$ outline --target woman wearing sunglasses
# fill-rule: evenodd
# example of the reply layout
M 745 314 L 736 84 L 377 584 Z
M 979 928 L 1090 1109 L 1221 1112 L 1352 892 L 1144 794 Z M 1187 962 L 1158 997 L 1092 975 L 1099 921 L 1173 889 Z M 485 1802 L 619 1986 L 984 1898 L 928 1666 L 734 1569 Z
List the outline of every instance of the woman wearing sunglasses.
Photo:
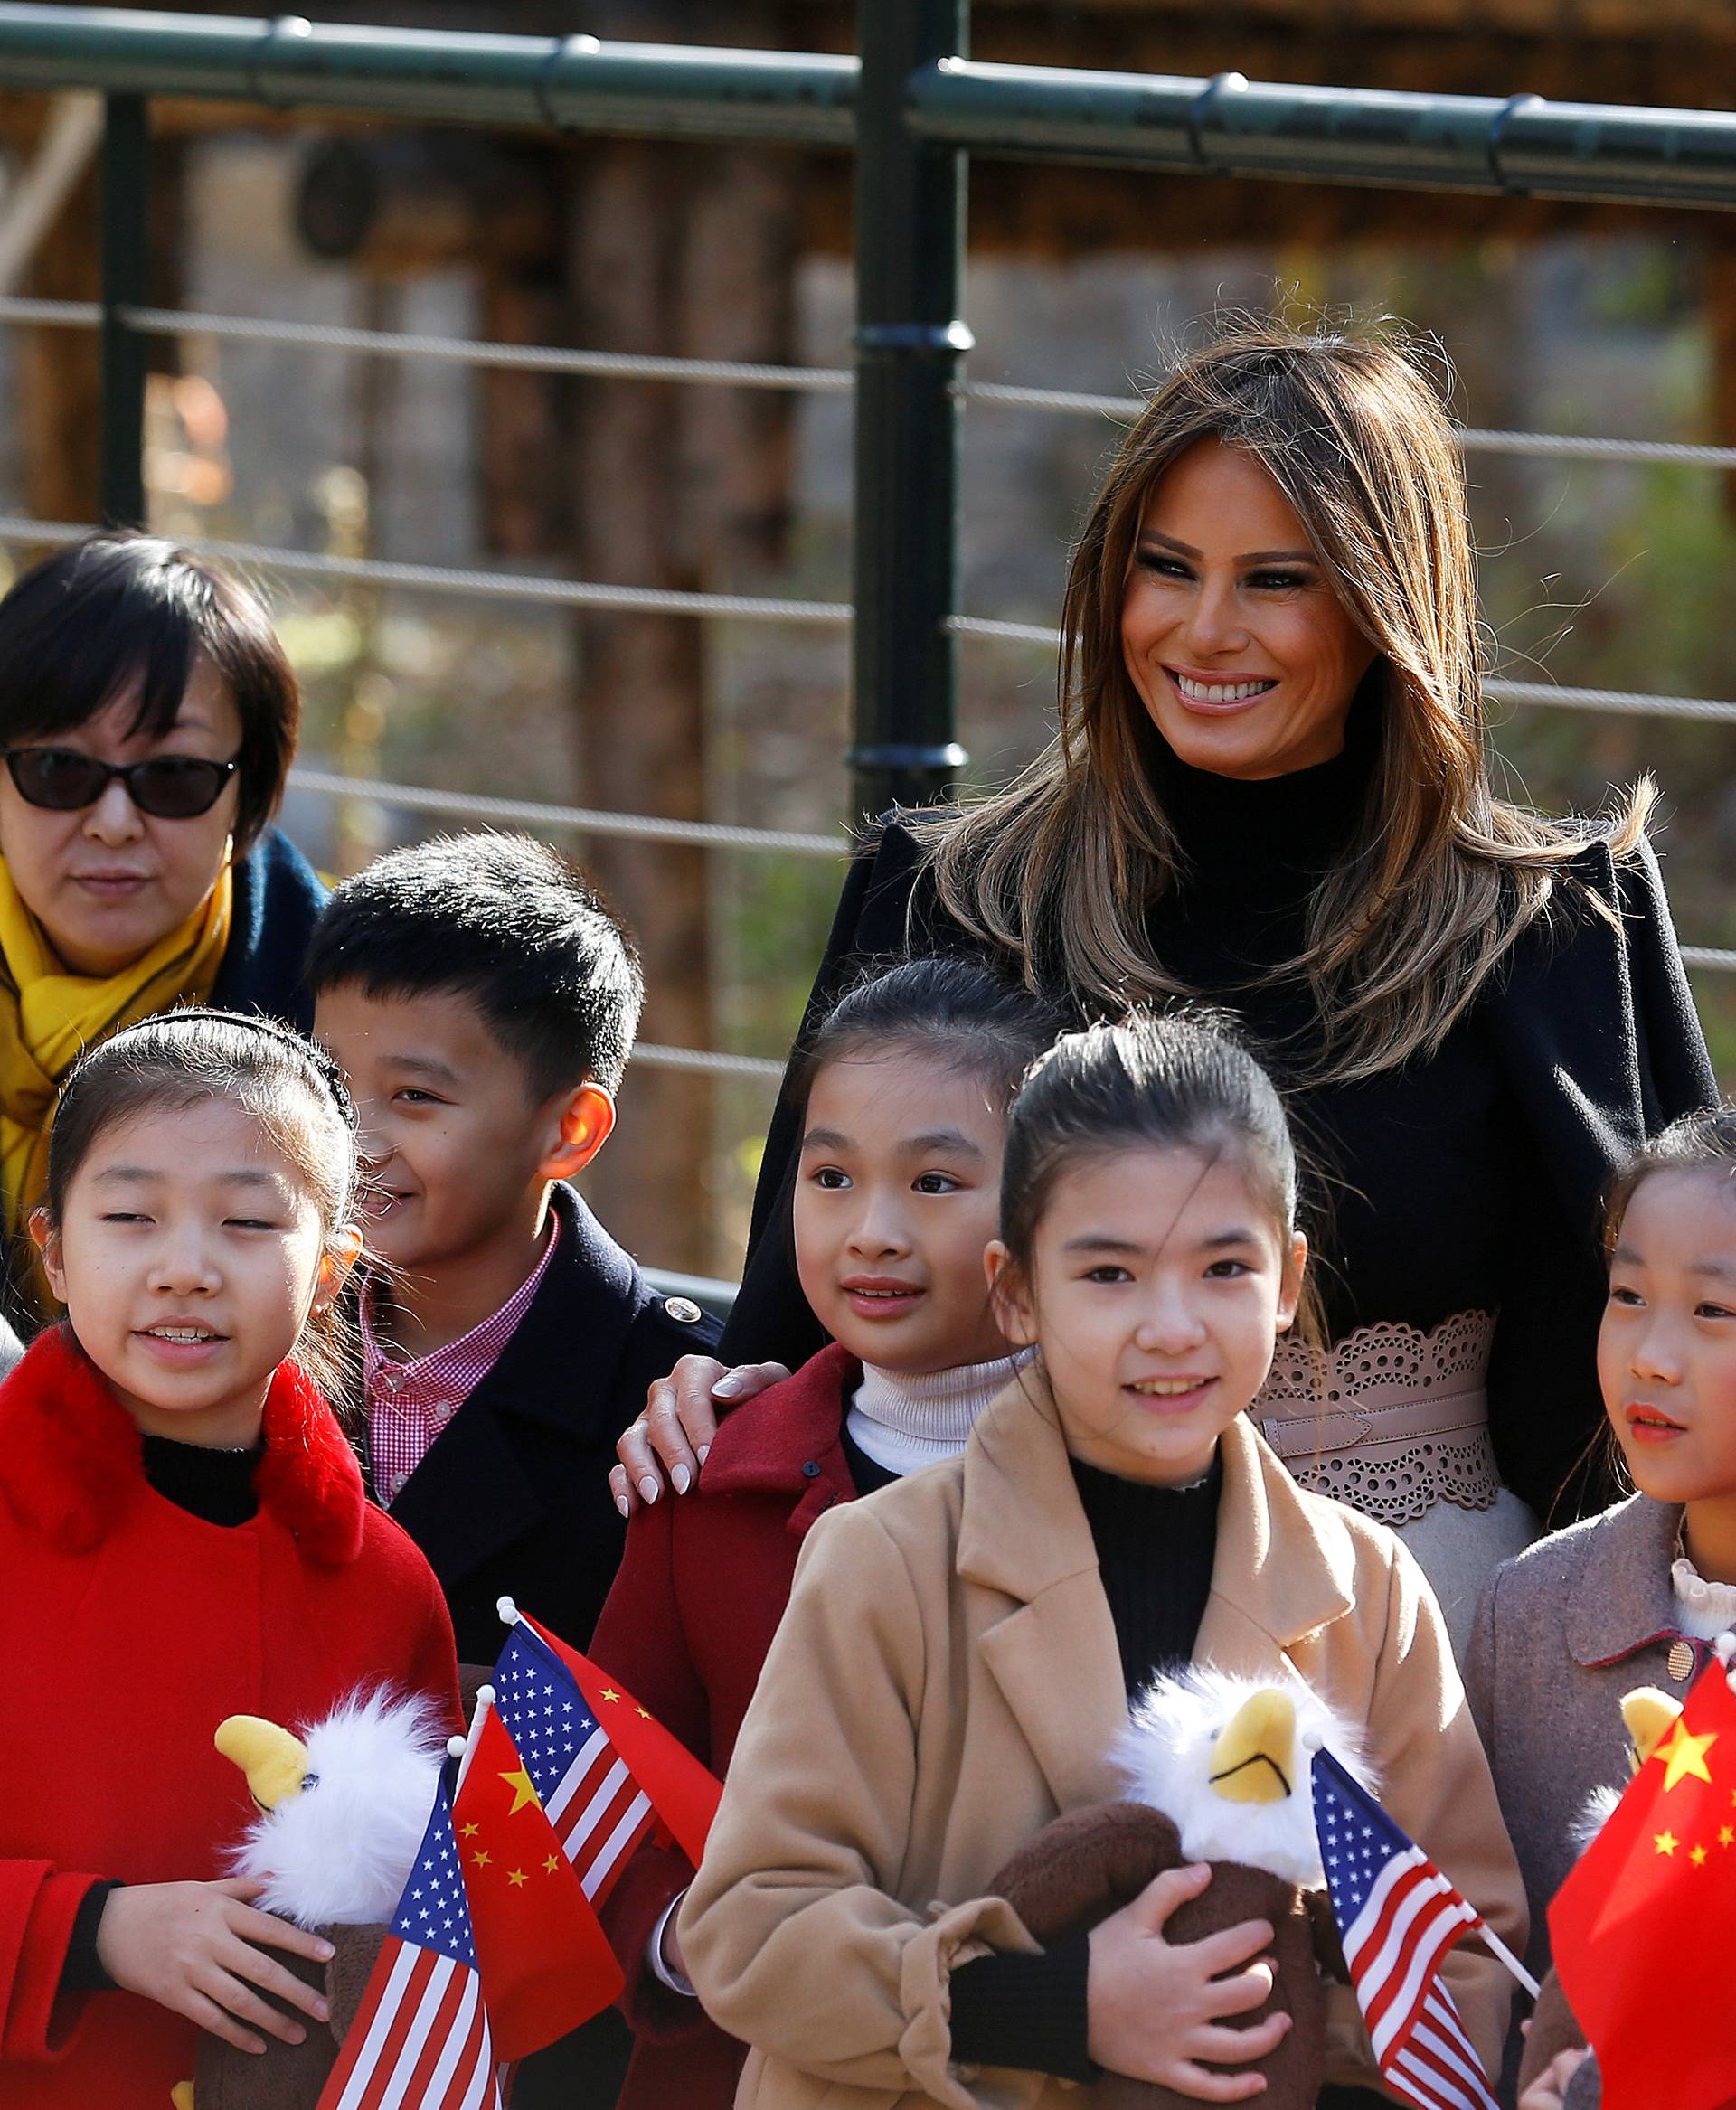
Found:
M 302 855 L 270 824 L 295 749 L 300 704 L 296 681 L 260 599 L 235 578 L 164 540 L 108 533 L 77 542 L 26 572 L 0 603 L 0 1192 L 14 1240 L 42 1192 L 47 1128 L 62 1074 L 83 1046 L 154 1012 L 187 1000 L 263 1012 L 307 1029 L 313 1006 L 300 985 L 300 964 L 324 890 Z

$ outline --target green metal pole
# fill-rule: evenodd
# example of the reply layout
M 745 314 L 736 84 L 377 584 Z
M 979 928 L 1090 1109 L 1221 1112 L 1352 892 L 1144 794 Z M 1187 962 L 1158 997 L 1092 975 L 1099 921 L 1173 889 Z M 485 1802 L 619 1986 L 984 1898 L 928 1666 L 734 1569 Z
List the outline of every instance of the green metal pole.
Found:
M 121 320 L 119 310 L 148 300 L 149 123 L 146 99 L 134 94 L 110 94 L 106 99 L 106 121 L 101 159 L 101 395 L 99 515 L 108 526 L 143 526 L 147 523 L 143 457 L 146 349 L 145 338 Z
M 965 227 L 965 156 L 954 148 L 919 144 L 907 127 L 907 85 L 916 70 L 967 49 L 969 0 L 860 0 L 855 216 L 857 306 L 854 466 L 854 794 L 857 809 L 876 815 L 894 804 L 927 803 L 943 793 L 967 758 L 957 741 L 957 656 L 945 619 L 956 610 L 958 562 L 960 398 L 955 383 L 972 336 L 959 316 Z

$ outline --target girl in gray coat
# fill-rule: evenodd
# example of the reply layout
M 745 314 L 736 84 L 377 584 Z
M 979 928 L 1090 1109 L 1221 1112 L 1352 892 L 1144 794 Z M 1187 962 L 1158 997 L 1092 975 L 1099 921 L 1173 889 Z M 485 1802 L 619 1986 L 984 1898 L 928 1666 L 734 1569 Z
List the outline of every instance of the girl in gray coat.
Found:
M 1628 1773 L 1620 1696 L 1643 1684 L 1684 1695 L 1706 1662 L 1715 1635 L 1736 1625 L 1736 1107 L 1686 1115 L 1637 1154 L 1616 1180 L 1605 1218 L 1610 1285 L 1599 1337 L 1599 1373 L 1609 1435 L 1637 1493 L 1602 1513 L 1549 1537 L 1497 1568 L 1483 1599 L 1466 1674 L 1469 1695 L 1525 1882 L 1532 1929 L 1528 1961 L 1540 1975 L 1549 1964 L 1548 1906 L 1576 1857 L 1575 1828 L 1593 1788 L 1625 1784 Z

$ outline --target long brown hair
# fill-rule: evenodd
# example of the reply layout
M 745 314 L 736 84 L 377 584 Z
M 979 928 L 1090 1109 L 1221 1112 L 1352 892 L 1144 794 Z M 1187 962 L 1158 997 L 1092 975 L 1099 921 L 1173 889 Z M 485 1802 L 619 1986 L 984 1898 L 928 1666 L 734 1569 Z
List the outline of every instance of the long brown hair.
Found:
M 1152 956 L 1146 934 L 1148 908 L 1178 883 L 1183 858 L 1150 765 L 1157 737 L 1125 666 L 1118 628 L 1124 589 L 1146 501 L 1164 471 L 1206 438 L 1248 452 L 1268 470 L 1297 515 L 1343 602 L 1378 652 L 1361 692 L 1376 721 L 1377 751 L 1364 808 L 1344 855 L 1312 895 L 1304 951 L 1282 971 L 1307 978 L 1327 1031 L 1313 1076 L 1342 1079 L 1372 1074 L 1437 1048 L 1521 931 L 1546 909 L 1562 866 L 1590 839 L 1590 824 L 1550 820 L 1493 796 L 1484 747 L 1483 650 L 1461 456 L 1442 404 L 1421 366 L 1401 344 L 1259 321 L 1232 328 L 1176 364 L 1124 439 L 1075 548 L 1064 599 L 1057 738 L 1012 784 L 964 814 L 921 823 L 940 905 L 977 939 L 1020 959 L 1029 983 L 1093 1012 L 1193 993 Z M 1656 791 L 1643 781 L 1608 829 L 1612 852 L 1627 855 L 1639 841 Z

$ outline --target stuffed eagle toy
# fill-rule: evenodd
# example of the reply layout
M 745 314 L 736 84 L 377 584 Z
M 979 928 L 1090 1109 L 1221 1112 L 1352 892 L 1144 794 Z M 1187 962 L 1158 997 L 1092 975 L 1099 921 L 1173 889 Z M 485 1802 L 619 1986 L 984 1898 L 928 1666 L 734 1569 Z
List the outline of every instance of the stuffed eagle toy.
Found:
M 259 1881 L 259 1907 L 332 1940 L 335 1955 L 323 1966 L 282 1954 L 284 1964 L 323 1988 L 331 2011 L 326 2030 L 310 2026 L 300 2046 L 269 2039 L 264 2055 L 244 2055 L 213 2036 L 202 2039 L 196 2084 L 180 2083 L 174 2094 L 179 2110 L 312 2110 L 358 2007 L 383 1936 L 415 1862 L 448 1746 L 427 1700 L 379 1691 L 353 1694 L 324 1719 L 297 1733 L 259 1717 L 230 1717 L 215 1731 L 215 1747 L 244 1774 L 257 1813 L 227 1857 L 229 1873 Z
M 1052 1822 L 1005 1865 L 989 1888 L 1014 1906 L 1034 1937 L 1049 1946 L 1090 1928 L 1130 1901 L 1164 1870 L 1197 1862 L 1212 1864 L 1212 1882 L 1201 1897 L 1184 1905 L 1167 1923 L 1175 1939 L 1191 1943 L 1248 1918 L 1265 1917 L 1275 1926 L 1276 1983 L 1265 2004 L 1227 2024 L 1250 2027 L 1280 2007 L 1291 2013 L 1292 2029 L 1257 2068 L 1264 2077 L 1263 2110 L 1312 2110 L 1325 2077 L 1326 1996 L 1321 1971 L 1347 1977 L 1325 1884 L 1313 1811 L 1310 1769 L 1313 1752 L 1325 1745 L 1371 1793 L 1359 1730 L 1303 1684 L 1268 1686 L 1198 1666 L 1156 1681 L 1135 1703 L 1111 1758 L 1126 1786 L 1122 1798 L 1066 1813 Z M 1150 2082 L 1106 2074 L 1095 2091 L 1107 2110 L 1183 2110 L 1195 2100 Z

